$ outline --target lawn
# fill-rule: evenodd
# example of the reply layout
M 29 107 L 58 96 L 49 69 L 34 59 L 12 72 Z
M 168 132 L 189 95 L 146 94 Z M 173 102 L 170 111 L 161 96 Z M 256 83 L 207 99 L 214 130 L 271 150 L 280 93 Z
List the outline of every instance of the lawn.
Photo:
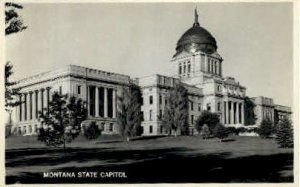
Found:
M 234 141 L 224 142 L 220 143 L 217 139 L 202 140 L 199 136 L 159 137 L 147 138 L 124 143 L 121 138 L 117 136 L 103 136 L 98 139 L 90 142 L 79 136 L 73 143 L 67 145 L 68 149 L 64 155 L 61 148 L 50 148 L 45 146 L 41 143 L 36 141 L 36 137 L 11 137 L 6 140 L 6 181 L 8 184 L 15 183 L 170 183 L 235 182 L 241 183 L 248 182 L 293 182 L 293 149 L 279 149 L 273 139 L 262 139 L 258 137 L 233 137 Z M 121 171 L 126 173 L 128 178 L 43 178 L 43 172 L 58 171 L 72 172 L 93 171 L 97 172 L 104 171 Z

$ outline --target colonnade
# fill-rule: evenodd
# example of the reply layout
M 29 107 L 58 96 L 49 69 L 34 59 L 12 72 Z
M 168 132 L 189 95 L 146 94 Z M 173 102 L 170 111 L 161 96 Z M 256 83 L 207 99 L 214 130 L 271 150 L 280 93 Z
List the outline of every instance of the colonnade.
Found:
M 112 118 L 116 118 L 116 96 L 117 90 L 112 88 L 103 87 L 95 86 L 89 86 L 88 89 L 88 93 L 89 109 L 88 107 L 89 113 L 88 111 L 89 116 L 97 117 Z
M 35 120 L 39 118 L 39 111 L 43 111 L 48 106 L 50 99 L 50 87 L 46 87 L 48 88 L 44 88 L 36 90 L 23 93 L 20 94 L 19 97 L 18 101 L 22 103 L 16 107 L 17 109 L 16 108 L 17 121 L 21 122 L 24 121 L 28 121 Z
M 223 106 L 223 123 L 226 124 L 244 124 L 244 104 L 243 102 L 231 101 L 224 101 Z

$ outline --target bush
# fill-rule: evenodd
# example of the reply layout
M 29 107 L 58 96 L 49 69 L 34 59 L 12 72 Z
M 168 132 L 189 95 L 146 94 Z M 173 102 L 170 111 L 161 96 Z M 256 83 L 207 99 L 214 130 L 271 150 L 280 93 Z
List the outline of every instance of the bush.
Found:
M 213 130 L 215 126 L 219 123 L 219 115 L 215 113 L 212 113 L 208 111 L 203 111 L 196 121 L 195 125 L 195 129 L 196 128 L 198 132 L 201 132 L 202 127 L 205 123 L 208 126 L 211 131 Z
M 229 134 L 231 134 L 238 135 L 239 133 L 239 129 L 234 127 L 226 127 L 227 130 Z
M 219 138 L 221 142 L 224 138 L 227 138 L 229 134 L 229 133 L 225 126 L 221 124 L 217 124 L 214 129 L 214 133 L 215 137 Z
M 279 147 L 284 148 L 292 148 L 293 146 L 293 131 L 291 123 L 287 118 L 284 118 L 278 125 L 276 129 L 276 142 L 278 143 Z
M 97 139 L 101 134 L 101 130 L 99 128 L 96 124 L 96 122 L 92 121 L 94 122 L 91 122 L 88 126 L 84 126 L 84 130 L 83 128 L 84 132 L 83 133 L 85 137 L 89 140 Z
M 267 138 L 272 134 L 273 130 L 273 125 L 272 121 L 267 119 L 263 119 L 260 126 L 257 131 L 257 133 L 258 133 L 260 137 L 265 138 Z
M 200 135 L 201 135 L 203 139 L 208 139 L 210 135 L 210 131 L 208 126 L 205 124 L 204 124 L 201 129 Z

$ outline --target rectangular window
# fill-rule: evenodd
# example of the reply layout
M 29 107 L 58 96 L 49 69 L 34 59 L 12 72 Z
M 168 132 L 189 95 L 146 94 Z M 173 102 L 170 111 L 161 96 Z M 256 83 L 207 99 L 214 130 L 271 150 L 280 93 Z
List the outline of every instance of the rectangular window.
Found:
M 191 115 L 191 124 L 194 124 L 194 115 Z
M 160 111 L 159 117 L 162 118 L 163 114 L 161 108 Z
M 194 110 L 194 106 L 193 102 L 190 102 L 192 112 Z
M 152 121 L 152 110 L 150 110 L 149 113 L 149 120 Z
M 77 94 L 81 94 L 81 86 L 79 84 L 77 87 Z
M 199 103 L 198 106 L 198 111 L 201 111 L 201 103 Z
M 110 123 L 109 127 L 109 131 L 112 132 L 113 132 L 113 123 Z
M 163 131 L 163 126 L 161 124 L 160 128 L 160 132 L 162 135 Z
M 153 126 L 151 124 L 149 127 L 149 133 L 152 134 L 153 132 Z
M 141 116 L 143 122 L 144 120 L 144 113 L 145 112 L 141 111 Z
M 210 103 L 208 103 L 207 106 L 207 111 L 210 111 L 211 109 Z
M 218 111 L 221 111 L 221 104 L 220 101 L 217 105 Z
M 163 96 L 159 95 L 159 104 L 162 104 L 162 97 Z
M 153 104 L 153 96 L 150 96 L 149 99 L 149 104 Z
M 167 97 L 165 100 L 165 105 L 167 105 L 168 101 L 167 102 Z
M 62 86 L 59 86 L 59 94 L 62 94 Z
M 145 104 L 144 103 L 144 97 L 142 97 L 141 100 L 141 105 Z

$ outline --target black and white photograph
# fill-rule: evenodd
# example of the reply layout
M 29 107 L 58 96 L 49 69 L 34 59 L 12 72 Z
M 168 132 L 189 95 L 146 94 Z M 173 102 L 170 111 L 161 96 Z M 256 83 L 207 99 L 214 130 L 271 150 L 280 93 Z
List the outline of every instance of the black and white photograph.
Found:
M 5 184 L 156 184 L 238 184 L 295 184 L 298 168 L 295 164 L 297 160 L 297 111 L 298 91 L 295 66 L 295 31 L 295 1 L 253 2 L 103 2 L 45 2 L 7 1 L 3 3 L 5 24 L 3 75 L 3 123 L 5 134 L 3 138 Z

